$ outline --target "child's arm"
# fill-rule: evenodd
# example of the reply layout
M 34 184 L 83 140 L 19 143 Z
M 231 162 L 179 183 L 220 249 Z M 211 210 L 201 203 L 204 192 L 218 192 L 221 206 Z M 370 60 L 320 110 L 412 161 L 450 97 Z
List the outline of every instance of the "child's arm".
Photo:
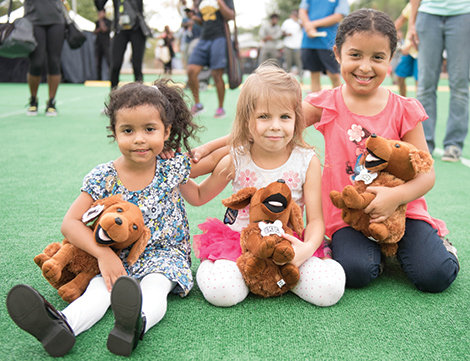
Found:
M 110 247 L 100 247 L 94 240 L 93 231 L 82 222 L 82 215 L 91 207 L 93 200 L 91 196 L 86 192 L 82 192 L 73 203 L 67 212 L 62 223 L 61 230 L 65 238 L 69 240 L 71 244 L 83 250 L 96 258 L 97 258 L 100 270 L 108 290 L 111 291 L 112 286 L 118 277 L 127 274 L 120 259 Z
M 290 240 L 295 251 L 295 257 L 291 263 L 298 267 L 304 263 L 308 259 L 309 259 L 322 243 L 324 238 L 325 228 L 323 218 L 321 194 L 321 166 L 318 157 L 314 156 L 311 161 L 308 168 L 305 183 L 303 187 L 304 196 L 306 208 L 306 219 L 307 223 L 304 234 L 304 242 L 300 241 L 296 238 L 285 234 L 284 238 Z
M 199 176 L 211 173 L 222 158 L 229 153 L 229 148 L 227 145 L 227 140 L 228 136 L 224 136 L 197 147 L 191 150 L 192 154 L 192 159 L 191 157 L 192 164 L 190 178 L 196 178 Z M 175 157 L 175 151 L 171 149 L 165 149 L 160 154 L 161 159 L 169 159 Z M 180 152 L 181 148 L 176 151 Z
M 194 206 L 199 206 L 204 204 L 211 200 L 215 197 L 224 189 L 231 179 L 231 175 L 233 174 L 233 163 L 230 155 L 226 155 L 218 164 L 210 176 L 209 176 L 199 185 L 194 181 L 190 179 L 186 184 L 180 186 L 181 193 L 187 202 Z
M 223 147 L 227 146 L 228 136 L 229 135 L 227 135 L 211 141 L 205 144 L 199 146 L 193 149 L 192 150 L 193 155 L 192 160 L 196 163 L 197 163 L 210 154 L 216 150 Z
M 396 209 L 399 205 L 406 204 L 425 195 L 429 191 L 433 188 L 435 180 L 434 167 L 430 172 L 418 174 L 415 178 L 397 187 L 392 188 L 384 187 L 368 187 L 367 191 L 376 194 L 376 198 L 371 203 L 364 211 L 370 215 L 372 219 L 371 222 L 382 222 L 388 218 Z M 423 128 L 420 122 L 415 128 L 409 131 L 404 135 L 402 140 L 412 144 L 421 150 L 429 151 L 425 140 Z
M 199 176 L 207 174 L 213 172 L 215 168 L 222 158 L 229 154 L 229 146 L 226 145 L 212 151 L 206 156 L 196 162 L 192 162 L 190 176 L 190 178 L 196 178 Z
M 316 107 L 305 101 L 303 101 L 302 104 L 302 108 L 306 122 L 306 126 L 310 126 L 320 121 L 321 120 L 322 112 L 322 108 L 320 108 Z

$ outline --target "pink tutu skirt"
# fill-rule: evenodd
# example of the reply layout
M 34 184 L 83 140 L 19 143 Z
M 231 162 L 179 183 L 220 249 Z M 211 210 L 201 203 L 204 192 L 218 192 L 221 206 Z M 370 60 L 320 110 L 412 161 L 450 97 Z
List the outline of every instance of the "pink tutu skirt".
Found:
M 240 233 L 232 230 L 232 229 L 217 218 L 208 218 L 205 222 L 197 226 L 204 234 L 193 236 L 193 246 L 196 257 L 202 260 L 209 260 L 213 261 L 221 259 L 229 260 L 236 262 L 237 258 L 241 255 L 240 238 Z M 326 241 L 317 249 L 313 255 L 314 257 L 323 258 L 332 258 L 330 249 Z M 293 234 L 298 238 L 302 240 L 297 234 Z

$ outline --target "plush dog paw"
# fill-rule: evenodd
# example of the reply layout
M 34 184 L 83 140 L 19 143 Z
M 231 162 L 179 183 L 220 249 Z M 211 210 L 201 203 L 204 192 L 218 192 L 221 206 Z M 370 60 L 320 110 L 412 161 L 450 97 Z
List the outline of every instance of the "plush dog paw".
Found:
M 40 254 L 35 257 L 34 256 L 34 261 L 38 266 L 38 267 L 42 268 L 43 264 L 50 259 L 50 257 L 43 253 L 41 254 Z
M 331 200 L 333 204 L 336 208 L 342 209 L 346 208 L 346 206 L 342 198 L 342 196 L 340 192 L 334 190 L 332 191 L 331 191 L 329 195 Z
M 245 271 L 247 276 L 253 276 L 258 274 L 264 270 L 266 266 L 266 262 L 262 259 L 255 257 L 248 259 L 245 264 Z
M 58 282 L 62 274 L 62 270 L 60 266 L 56 263 L 54 259 L 51 259 L 43 263 L 42 268 L 43 273 L 44 277 L 52 282 Z
M 256 256 L 260 258 L 265 259 L 271 257 L 273 254 L 276 244 L 274 237 L 270 236 L 266 236 L 261 239 L 261 241 Z
M 300 273 L 299 269 L 295 266 L 291 264 L 286 264 L 280 268 L 281 274 L 283 278 L 288 285 L 295 285 L 298 281 L 300 277 Z
M 274 262 L 280 264 L 290 262 L 294 258 L 295 254 L 294 250 L 290 242 L 286 240 L 287 241 L 282 241 L 276 245 L 273 254 L 272 259 L 273 257 Z
M 382 241 L 386 239 L 389 235 L 389 231 L 385 224 L 381 223 L 372 223 L 369 225 L 369 229 L 372 237 L 378 241 Z
M 343 189 L 342 195 L 343 199 L 343 200 L 345 204 L 348 208 L 361 209 L 363 209 L 363 200 L 361 196 L 353 186 L 349 185 Z
M 73 302 L 75 300 L 79 297 L 80 297 L 83 292 L 83 290 L 79 289 L 71 289 L 65 285 L 58 289 L 58 293 L 61 298 L 65 301 L 69 303 Z

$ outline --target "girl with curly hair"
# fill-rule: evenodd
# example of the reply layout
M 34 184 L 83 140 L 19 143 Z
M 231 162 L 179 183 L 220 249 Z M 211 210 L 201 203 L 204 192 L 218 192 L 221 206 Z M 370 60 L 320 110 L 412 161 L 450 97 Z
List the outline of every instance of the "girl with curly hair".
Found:
M 162 79 L 149 86 L 138 83 L 130 83 L 112 91 L 106 106 L 106 114 L 110 120 L 109 129 L 122 154 L 117 159 L 97 166 L 85 176 L 80 194 L 66 214 L 62 224 L 62 234 L 73 244 L 97 258 L 101 274 L 92 280 L 83 294 L 62 311 L 58 311 L 30 286 L 20 284 L 11 289 L 7 299 L 7 307 L 11 317 L 19 327 L 36 337 L 51 356 L 64 356 L 75 344 L 75 337 L 99 321 L 111 305 L 115 318 L 115 325 L 108 336 L 107 347 L 113 354 L 129 356 L 143 334 L 162 319 L 167 310 L 167 296 L 171 291 L 185 297 L 193 286 L 190 252 L 191 248 L 188 221 L 184 203 L 181 197 L 180 186 L 187 182 L 190 175 L 191 166 L 189 156 L 178 153 L 172 159 L 163 159 L 158 156 L 164 148 L 178 150 L 183 146 L 189 151 L 188 140 L 198 128 L 192 121 L 192 116 L 186 104 L 182 89 L 172 85 L 169 80 Z M 123 199 L 136 204 L 142 211 L 146 225 L 151 231 L 152 235 L 145 250 L 137 261 L 130 266 L 127 261 L 129 249 L 125 249 L 117 254 L 109 247 L 101 247 L 94 241 L 92 232 L 81 219 L 95 200 L 121 193 Z

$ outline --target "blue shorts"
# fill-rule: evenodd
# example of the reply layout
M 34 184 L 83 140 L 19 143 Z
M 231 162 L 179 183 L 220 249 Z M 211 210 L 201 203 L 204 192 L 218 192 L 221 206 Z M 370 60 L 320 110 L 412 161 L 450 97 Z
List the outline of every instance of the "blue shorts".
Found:
M 208 66 L 209 68 L 214 70 L 219 69 L 225 69 L 227 65 L 226 42 L 225 36 L 211 40 L 206 40 L 200 39 L 196 46 L 189 57 L 188 64 L 191 64 L 203 66 Z
M 340 66 L 336 60 L 335 56 L 333 51 L 329 49 L 314 49 L 302 48 L 301 53 L 303 68 L 312 72 L 321 72 L 325 73 L 327 71 L 333 74 L 337 74 L 340 73 Z
M 412 76 L 414 77 L 417 82 L 418 78 L 418 64 L 417 59 L 416 59 L 409 55 L 403 55 L 400 59 L 398 64 L 395 70 L 395 74 L 399 77 L 404 78 Z

